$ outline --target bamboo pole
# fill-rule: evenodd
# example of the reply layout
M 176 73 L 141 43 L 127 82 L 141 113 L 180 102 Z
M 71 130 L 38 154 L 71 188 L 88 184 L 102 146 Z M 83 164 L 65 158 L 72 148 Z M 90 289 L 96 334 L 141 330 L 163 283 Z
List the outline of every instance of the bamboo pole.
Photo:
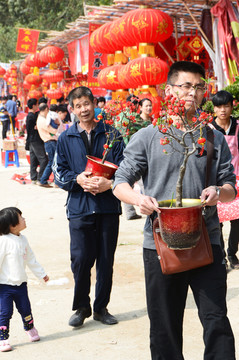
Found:
M 174 25 L 175 35 L 175 39 L 176 49 L 177 49 L 178 43 L 178 36 L 177 21 L 177 17 L 174 17 Z M 178 62 L 179 60 L 179 55 L 177 50 L 176 51 L 176 56 Z
M 168 52 L 166 48 L 164 47 L 162 43 L 158 42 L 158 44 L 162 49 L 168 57 L 172 63 L 176 62 L 174 60 Z
M 186 3 L 186 1 L 184 0 L 182 0 L 182 2 L 189 13 L 191 17 L 198 29 L 201 33 L 208 45 L 211 49 L 213 52 L 214 50 L 209 40 L 201 27 L 195 18 L 191 11 Z

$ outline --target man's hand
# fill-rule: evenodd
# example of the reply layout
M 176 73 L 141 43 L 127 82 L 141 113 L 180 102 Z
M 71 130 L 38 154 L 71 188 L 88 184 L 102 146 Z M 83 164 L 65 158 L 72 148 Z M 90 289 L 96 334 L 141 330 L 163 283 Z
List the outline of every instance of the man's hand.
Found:
M 216 190 L 216 186 L 209 186 L 209 187 L 204 189 L 201 194 L 200 198 L 202 203 L 207 206 L 212 206 L 216 205 L 219 200 L 219 197 Z
M 90 172 L 85 171 L 78 175 L 76 179 L 78 184 L 83 188 L 85 192 L 89 192 L 94 195 L 101 193 L 110 189 L 111 187 L 111 180 L 109 180 L 103 177 L 95 176 L 91 177 L 92 173 Z
M 139 199 L 137 204 L 139 207 L 141 215 L 142 214 L 146 215 L 150 215 L 155 211 L 160 214 L 160 210 L 158 208 L 158 203 L 156 199 L 152 197 L 141 194 L 140 193 Z

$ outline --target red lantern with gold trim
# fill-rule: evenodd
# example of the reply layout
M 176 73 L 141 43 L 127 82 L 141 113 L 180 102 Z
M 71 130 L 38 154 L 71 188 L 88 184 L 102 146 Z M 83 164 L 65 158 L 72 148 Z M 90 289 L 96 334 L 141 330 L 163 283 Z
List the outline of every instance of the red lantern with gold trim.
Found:
M 40 58 L 40 54 L 39 52 L 34 54 L 30 54 L 26 57 L 25 61 L 28 66 L 33 67 L 39 67 L 37 68 L 45 67 L 47 64 L 47 62 L 42 61 Z
M 98 75 L 97 79 L 99 83 L 100 86 L 106 89 L 112 90 L 116 90 L 121 88 L 121 85 L 118 80 L 118 73 L 120 70 L 124 65 L 114 65 L 106 68 L 102 69 Z
M 20 65 L 20 70 L 23 74 L 27 75 L 29 74 L 31 69 L 30 66 L 27 65 L 25 61 L 23 61 Z
M 112 41 L 111 34 L 111 26 L 112 22 L 108 22 L 110 23 L 106 23 L 98 28 L 91 34 L 90 39 L 90 44 L 92 48 L 96 51 L 103 53 L 107 53 L 109 54 L 113 53 L 117 50 L 122 50 L 122 47 L 118 46 L 117 43 L 113 43 Z
M 48 45 L 50 46 L 47 46 L 40 51 L 39 56 L 40 60 L 46 63 L 55 63 L 59 61 L 62 61 L 64 57 L 64 51 L 60 48 L 52 45 Z
M 25 77 L 25 81 L 33 85 L 39 86 L 41 84 L 42 80 L 41 76 L 37 75 L 36 75 L 32 73 L 33 74 L 29 74 Z
M 6 71 L 1 65 L 0 68 L 0 77 L 4 77 L 2 76 L 5 75 Z
M 34 98 L 37 99 L 41 98 L 43 94 L 42 93 L 41 91 L 37 90 L 30 90 L 28 94 L 29 99 L 30 98 Z
M 62 91 L 59 89 L 50 89 L 46 91 L 46 93 L 47 97 L 54 100 L 54 99 L 58 99 L 62 97 L 63 95 Z
M 167 75 L 169 70 L 168 66 L 166 62 L 156 58 L 150 57 L 143 57 L 132 60 L 126 65 L 127 70 L 125 69 L 128 80 L 131 85 L 131 88 L 136 88 L 141 85 L 155 85 L 163 83 L 167 80 Z
M 59 70 L 49 70 L 45 72 L 44 72 L 42 76 L 44 80 L 45 79 L 48 83 L 56 83 L 62 81 L 64 76 L 63 72 Z

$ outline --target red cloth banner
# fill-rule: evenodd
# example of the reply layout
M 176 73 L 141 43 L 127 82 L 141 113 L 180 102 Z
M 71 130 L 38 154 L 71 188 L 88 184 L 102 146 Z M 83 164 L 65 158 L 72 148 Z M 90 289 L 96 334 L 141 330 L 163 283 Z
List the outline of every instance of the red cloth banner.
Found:
M 16 47 L 16 52 L 27 53 L 35 53 L 37 49 L 37 47 L 39 35 L 40 32 L 36 30 L 26 29 L 21 28 L 18 32 L 18 37 Z
M 81 70 L 82 74 L 87 74 L 88 72 L 89 54 L 89 50 L 88 52 L 89 46 L 89 35 L 87 34 L 79 38 L 80 48 L 81 66 L 82 69 Z
M 99 88 L 99 84 L 97 80 L 98 75 L 100 71 L 101 70 L 107 66 L 107 54 L 104 54 L 94 51 L 89 42 L 89 62 L 88 81 L 88 85 L 89 87 L 96 96 L 104 96 L 105 93 L 106 95 L 106 90 L 101 88 Z M 89 40 L 93 31 L 97 29 L 97 28 L 101 26 L 101 24 L 94 24 L 90 23 L 89 26 Z
M 67 44 L 68 51 L 69 57 L 69 63 L 72 75 L 74 75 L 81 71 L 80 55 L 79 50 L 79 40 L 77 39 Z

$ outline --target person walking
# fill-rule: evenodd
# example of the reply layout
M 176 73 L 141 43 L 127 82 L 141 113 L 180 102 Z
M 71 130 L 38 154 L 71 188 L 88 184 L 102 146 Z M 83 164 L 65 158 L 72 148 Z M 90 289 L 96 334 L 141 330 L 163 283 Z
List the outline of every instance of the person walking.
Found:
M 101 122 L 95 122 L 94 105 L 94 97 L 90 89 L 82 86 L 72 90 L 68 96 L 72 110 L 78 119 L 70 128 L 62 133 L 58 138 L 56 154 L 53 167 L 56 185 L 68 192 L 67 205 L 67 217 L 69 221 L 70 239 L 71 267 L 74 277 L 75 284 L 72 310 L 76 312 L 69 319 L 69 325 L 75 327 L 81 326 L 86 318 L 90 317 L 92 313 L 91 302 L 89 295 L 91 282 L 91 269 L 96 261 L 96 274 L 95 297 L 93 305 L 93 319 L 107 325 L 117 324 L 117 319 L 109 313 L 107 306 L 110 300 L 112 285 L 113 266 L 119 228 L 119 216 L 121 212 L 120 202 L 112 193 L 112 180 L 97 176 L 92 176 L 91 172 L 85 170 L 87 160 L 86 155 L 91 155 L 99 158 L 103 158 L 104 145 L 106 141 L 106 134 L 111 128 Z M 124 139 L 115 142 L 107 158 L 111 162 L 117 165 L 123 160 Z
M 236 119 L 231 116 L 233 109 L 233 96 L 228 92 L 224 90 L 221 90 L 214 95 L 212 99 L 213 104 L 214 108 L 215 117 L 212 123 L 215 129 L 223 133 L 226 140 L 230 149 L 232 156 L 232 163 L 234 167 L 234 173 L 239 177 L 239 123 Z M 239 261 L 237 256 L 239 239 L 239 219 L 235 219 L 230 221 L 231 226 L 229 235 L 228 242 L 227 254 L 231 269 L 239 269 Z M 223 236 L 221 233 L 222 239 L 222 245 L 224 250 Z
M 192 270 L 170 275 L 163 275 L 154 242 L 150 216 L 154 211 L 159 213 L 158 201 L 172 198 L 172 194 L 176 189 L 176 183 L 183 155 L 175 150 L 171 155 L 165 155 L 159 141 L 165 137 L 152 125 L 138 131 L 131 139 L 124 152 L 124 158 L 115 174 L 114 193 L 120 200 L 131 204 L 138 205 L 141 213 L 147 215 L 144 231 L 143 255 L 145 272 L 147 307 L 150 323 L 150 347 L 152 360 L 183 360 L 183 320 L 188 288 L 191 288 L 198 310 L 199 317 L 203 328 L 203 337 L 205 346 L 204 360 L 235 360 L 235 341 L 229 320 L 227 316 L 226 295 L 226 280 L 227 274 L 220 242 L 220 227 L 216 205 L 218 201 L 225 202 L 231 201 L 235 198 L 236 190 L 230 151 L 223 135 L 214 129 L 214 151 L 209 182 L 210 186 L 205 189 L 205 171 L 207 159 L 205 155 L 199 157 L 197 152 L 190 156 L 184 179 L 183 198 L 201 198 L 201 202 L 205 202 L 206 208 L 205 220 L 207 229 L 212 246 L 214 260 L 212 264 Z M 169 71 L 165 92 L 167 96 L 171 95 L 185 102 L 186 121 L 192 121 L 203 99 L 205 88 L 205 71 L 200 65 L 192 62 L 179 61 L 173 64 Z M 131 187 L 142 176 L 145 194 L 136 193 Z M 182 133 L 184 129 L 184 123 L 180 117 L 174 116 L 173 121 L 180 125 L 180 128 L 175 127 L 174 131 Z M 191 148 L 192 139 L 188 135 L 188 143 Z M 203 136 L 206 137 L 206 129 L 203 129 Z M 172 139 L 174 148 L 178 145 Z
M 30 174 L 31 180 L 33 184 L 39 184 L 44 171 L 46 167 L 48 162 L 48 158 L 46 154 L 43 141 L 40 137 L 36 126 L 37 116 L 36 112 L 38 107 L 37 99 L 32 98 L 28 100 L 27 105 L 29 110 L 26 119 L 26 126 L 27 136 L 26 140 L 25 149 L 30 151 Z M 38 165 L 40 165 L 39 171 L 37 171 Z
M 2 139 L 3 141 L 6 137 L 7 139 L 7 132 L 9 124 L 9 117 L 8 112 L 6 107 L 7 97 L 5 96 L 1 98 L 0 111 L 0 120 L 2 123 Z

